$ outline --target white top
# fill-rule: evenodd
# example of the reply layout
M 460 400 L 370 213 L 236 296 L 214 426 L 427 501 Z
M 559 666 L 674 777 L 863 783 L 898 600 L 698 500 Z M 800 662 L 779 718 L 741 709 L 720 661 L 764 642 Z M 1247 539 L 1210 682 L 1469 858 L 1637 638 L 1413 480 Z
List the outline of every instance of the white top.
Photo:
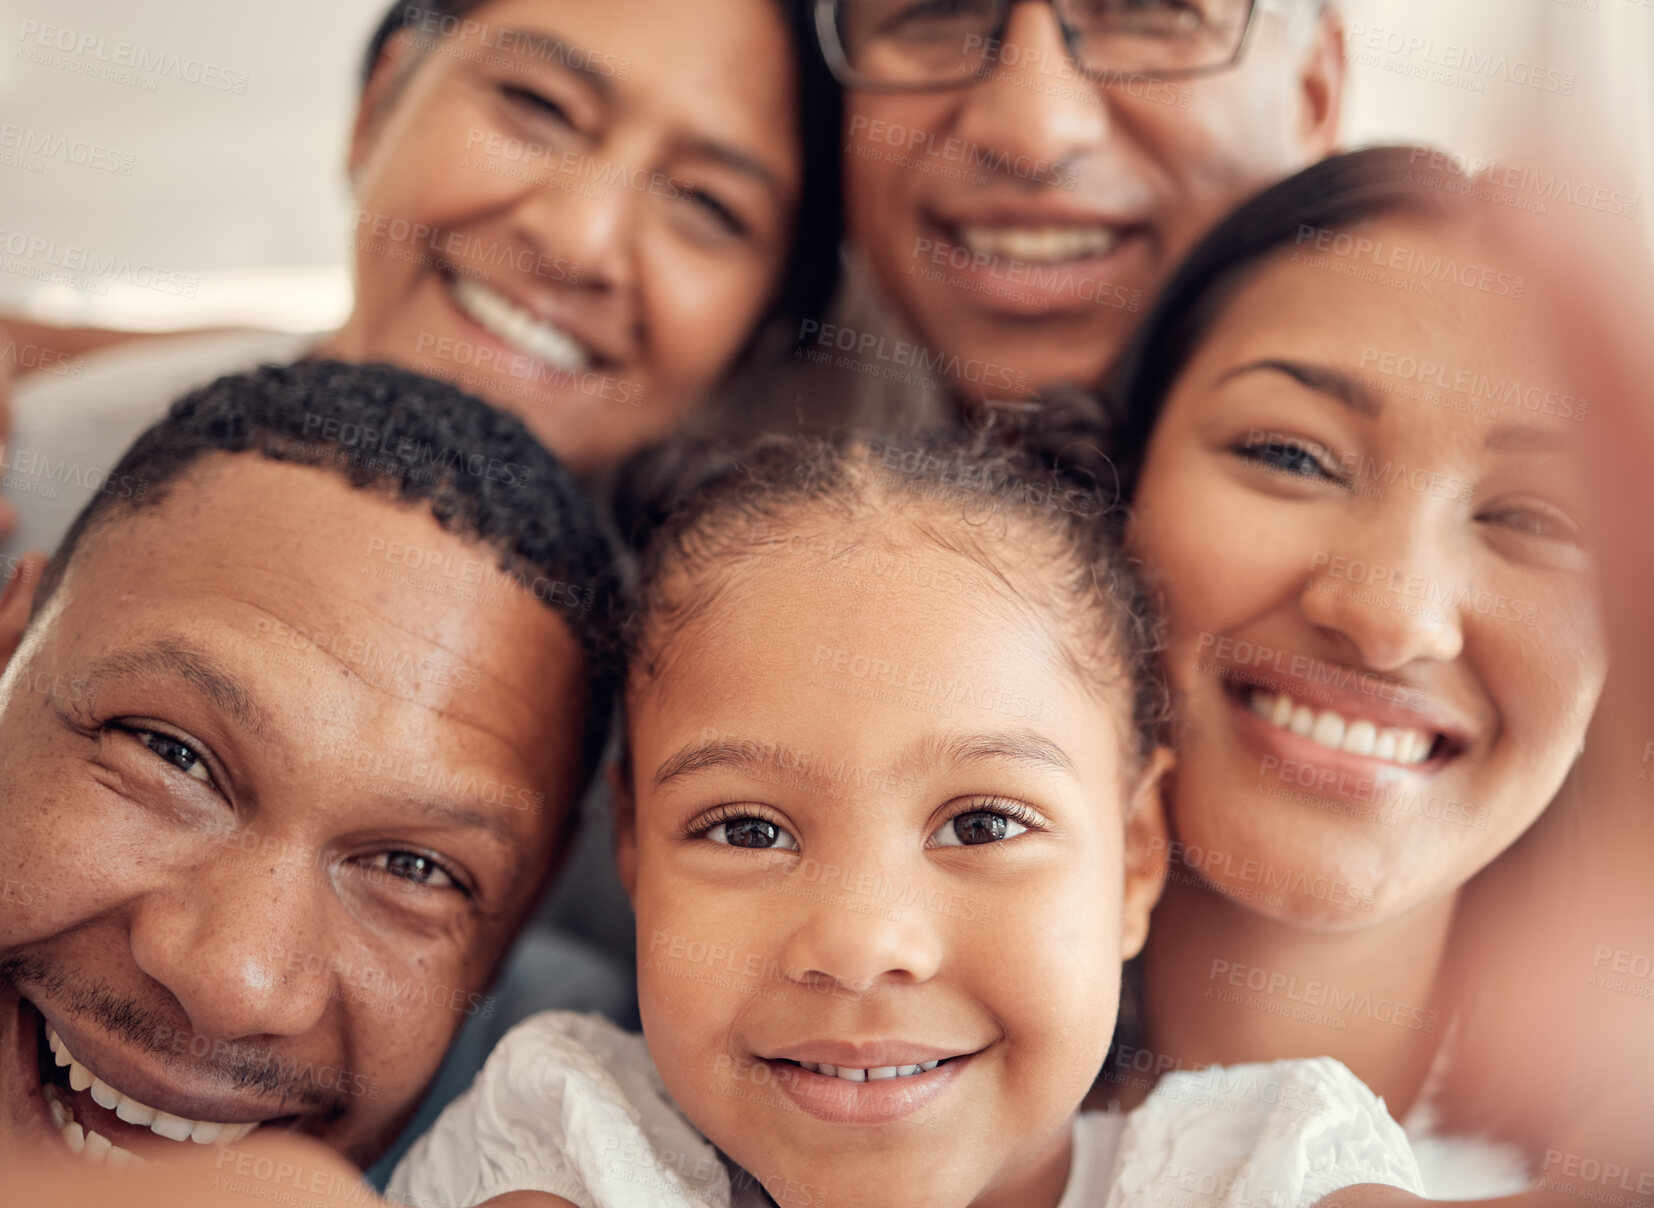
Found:
M 732 1169 L 672 1103 L 640 1036 L 623 1032 L 599 1017 L 546 1011 L 507 1033 L 469 1091 L 449 1106 L 394 1171 L 386 1194 L 394 1201 L 422 1208 L 463 1208 L 509 1192 L 535 1190 L 557 1194 L 584 1208 L 736 1208 L 765 1202 L 750 1178 Z M 1245 1065 L 1169 1075 L 1131 1116 L 1092 1112 L 1076 1117 L 1072 1171 L 1059 1208 L 1166 1208 L 1306 1208 L 1333 1190 L 1356 1183 L 1381 1181 L 1419 1194 L 1422 1186 L 1409 1143 L 1380 1100 L 1335 1060 L 1319 1059 Z
M 254 331 L 235 331 L 134 340 L 77 359 L 70 374 L 35 372 L 19 378 L 14 388 L 12 441 L 5 454 L 4 492 L 19 512 L 19 527 L 8 548 L 54 550 L 81 509 L 98 491 L 120 489 L 108 482 L 111 470 L 134 440 L 182 395 L 223 375 L 244 372 L 265 363 L 287 363 L 310 354 L 320 335 Z
M 1438 1049 L 1425 1083 L 1403 1125 L 1414 1148 L 1428 1198 L 1438 1200 L 1470 1200 L 1514 1195 L 1529 1189 L 1534 1178 L 1522 1149 L 1508 1143 L 1465 1135 L 1447 1135 L 1440 1132 L 1436 1102 L 1446 1071 L 1454 1057 L 1459 1024 L 1456 1019 L 1449 1027 Z

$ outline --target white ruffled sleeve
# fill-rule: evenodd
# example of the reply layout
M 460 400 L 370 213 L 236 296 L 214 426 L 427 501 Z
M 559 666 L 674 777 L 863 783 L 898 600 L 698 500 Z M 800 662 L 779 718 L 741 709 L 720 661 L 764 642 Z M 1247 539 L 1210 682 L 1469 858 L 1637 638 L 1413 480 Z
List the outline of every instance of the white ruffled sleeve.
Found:
M 1306 1208 L 1333 1191 L 1358 1183 L 1383 1183 L 1422 1195 L 1420 1172 L 1408 1139 L 1380 1099 L 1337 1060 L 1320 1058 L 1218 1067 L 1166 1075 L 1144 1103 L 1130 1113 L 1119 1149 L 1107 1208 Z
M 624 1032 L 599 1016 L 547 1011 L 526 1020 L 503 1036 L 469 1090 L 446 1108 L 431 1129 L 396 1167 L 387 1189 L 388 1199 L 419 1208 L 463 1208 L 512 1191 L 545 1191 L 586 1208 L 729 1208 L 730 1182 L 720 1156 L 670 1102 L 641 1037 Z

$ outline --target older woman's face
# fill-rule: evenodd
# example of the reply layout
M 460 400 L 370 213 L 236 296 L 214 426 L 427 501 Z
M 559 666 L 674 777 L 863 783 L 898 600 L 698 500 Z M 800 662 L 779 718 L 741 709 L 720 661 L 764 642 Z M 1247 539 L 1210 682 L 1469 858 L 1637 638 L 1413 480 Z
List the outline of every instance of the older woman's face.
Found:
M 582 470 L 600 466 L 670 431 L 730 366 L 772 297 L 790 247 L 801 179 L 794 52 L 774 0 L 699 0 L 693 5 L 651 0 L 494 0 L 447 24 L 412 25 L 396 39 L 367 89 L 354 140 L 356 308 L 331 350 L 354 359 L 386 359 L 449 379 L 521 416 L 560 455 Z
M 1570 449 L 1591 419 L 1587 403 L 1569 393 L 1539 299 L 1525 295 L 1525 282 L 1464 233 L 1390 219 L 1319 250 L 1314 236 L 1264 265 L 1233 298 L 1175 384 L 1147 451 L 1131 541 L 1162 583 L 1169 612 L 1169 671 L 1183 711 L 1180 765 L 1170 807 L 1183 861 L 1232 898 L 1261 912 L 1312 926 L 1373 924 L 1455 890 L 1518 836 L 1548 804 L 1576 754 L 1604 677 L 1606 661 Z

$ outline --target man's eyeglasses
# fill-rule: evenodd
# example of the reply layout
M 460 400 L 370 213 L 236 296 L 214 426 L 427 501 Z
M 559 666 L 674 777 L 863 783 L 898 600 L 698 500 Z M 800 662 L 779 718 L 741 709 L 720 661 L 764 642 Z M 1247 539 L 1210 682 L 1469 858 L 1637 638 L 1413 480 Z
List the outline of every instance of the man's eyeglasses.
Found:
M 816 26 L 823 53 L 836 79 L 847 88 L 881 91 L 920 91 L 964 87 L 989 75 L 995 62 L 1016 51 L 1001 45 L 1013 6 L 1028 0 L 816 0 Z M 1044 0 L 1051 5 L 1070 55 L 1084 77 L 1096 81 L 1130 77 L 1177 78 L 1217 72 L 1234 64 L 1242 51 L 1257 3 L 1253 0 Z

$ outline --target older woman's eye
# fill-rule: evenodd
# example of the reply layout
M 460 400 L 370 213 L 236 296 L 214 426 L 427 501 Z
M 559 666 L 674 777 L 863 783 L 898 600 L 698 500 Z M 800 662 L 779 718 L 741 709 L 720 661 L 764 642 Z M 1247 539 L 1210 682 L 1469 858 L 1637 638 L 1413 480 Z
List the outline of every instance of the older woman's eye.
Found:
M 1501 525 L 1517 533 L 1546 540 L 1578 544 L 1582 539 L 1581 531 L 1571 518 L 1553 509 L 1524 505 L 1512 505 L 1485 510 L 1479 518 L 1487 522 Z

